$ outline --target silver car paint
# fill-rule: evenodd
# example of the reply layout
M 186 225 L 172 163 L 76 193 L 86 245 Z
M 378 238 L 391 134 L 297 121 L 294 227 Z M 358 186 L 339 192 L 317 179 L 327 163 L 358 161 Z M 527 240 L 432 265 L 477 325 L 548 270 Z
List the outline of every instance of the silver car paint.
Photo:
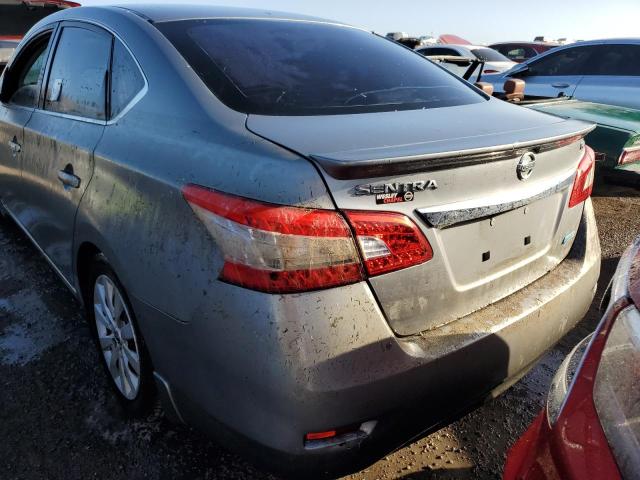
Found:
M 292 295 L 272 295 L 246 290 L 217 280 L 223 259 L 216 245 L 180 195 L 182 184 L 193 182 L 251 198 L 283 204 L 333 209 L 354 201 L 339 193 L 343 186 L 322 175 L 312 161 L 246 130 L 247 116 L 228 109 L 214 97 L 168 41 L 143 18 L 122 8 L 84 8 L 58 13 L 43 22 L 71 19 L 102 25 L 123 40 L 138 61 L 149 85 L 126 115 L 106 125 L 93 153 L 93 168 L 76 212 L 71 251 L 62 253 L 73 259 L 70 272 L 63 263 L 56 266 L 81 299 L 83 271 L 90 254 L 98 250 L 105 255 L 128 292 L 170 407 L 191 424 L 206 428 L 210 417 L 263 446 L 291 456 L 322 455 L 336 450 L 308 451 L 301 440 L 305 433 L 384 417 L 392 411 L 423 401 L 433 417 L 426 429 L 439 423 L 448 413 L 437 406 L 462 410 L 523 371 L 580 319 L 590 303 L 599 269 L 599 246 L 591 203 L 566 213 L 578 232 L 572 247 L 557 254 L 566 258 L 552 271 L 518 292 L 447 325 L 403 339 L 395 335 L 369 283 Z M 24 186 L 20 171 L 22 161 L 11 157 L 6 140 L 29 130 L 30 113 L 0 105 L 0 184 L 2 200 L 14 216 L 19 204 L 11 194 Z M 419 133 L 402 113 L 389 125 L 384 114 L 362 115 L 363 125 L 352 124 L 351 147 L 364 150 L 408 141 L 420 145 Z M 47 168 L 45 178 L 31 178 L 35 206 L 55 197 L 68 212 L 77 200 L 51 177 L 56 168 Z M 423 129 L 423 140 L 437 140 L 449 128 L 470 128 L 464 115 L 448 117 L 444 109 Z M 462 168 L 449 180 L 442 174 L 442 200 L 451 204 L 455 195 L 447 187 L 471 185 Z M 557 132 L 579 131 L 585 126 L 527 112 L 530 122 L 558 126 Z M 556 173 L 575 165 L 577 154 L 570 149 L 553 155 L 563 166 Z M 313 151 L 349 151 L 349 125 L 333 146 Z M 38 155 L 27 151 L 19 158 L 57 158 L 51 142 Z M 185 10 L 192 16 L 217 14 L 209 6 Z M 396 140 L 388 132 L 385 141 L 369 133 L 385 129 L 398 135 Z M 30 199 L 23 199 L 23 209 L 41 215 Z M 498 178 L 507 174 L 493 164 L 485 168 Z M 257 15 L 253 12 L 221 10 L 224 15 Z M 510 112 L 523 124 L 525 114 L 515 107 Z M 323 130 L 344 118 L 325 119 Z M 49 193 L 36 189 L 37 180 L 48 189 L 58 189 Z M 435 325 L 431 319 L 418 319 L 413 324 Z M 300 122 L 298 135 L 312 133 Z M 493 101 L 486 104 L 492 122 L 501 117 L 489 112 Z M 511 160 L 504 163 L 505 172 L 515 168 Z M 72 135 L 71 128 L 60 126 L 63 134 Z M 489 120 L 477 124 L 479 135 Z M 463 142 L 471 148 L 473 134 Z M 403 139 L 405 127 L 414 132 Z M 78 158 L 87 158 L 88 145 Z
M 451 168 L 430 171 L 428 159 L 451 150 L 461 154 L 474 145 L 474 152 L 490 147 L 504 146 L 507 141 L 526 143 L 554 135 L 569 135 L 592 128 L 581 122 L 559 122 L 547 115 L 536 116 L 520 115 L 523 109 L 492 98 L 485 104 L 406 112 L 407 126 L 399 132 L 388 128 L 398 117 L 392 113 L 380 114 L 380 123 L 360 114 L 338 118 L 314 117 L 298 118 L 284 117 L 272 118 L 249 115 L 248 129 L 307 156 L 320 157 L 320 167 L 330 159 L 330 166 L 368 164 L 381 161 L 387 168 L 395 159 L 414 156 L 424 158 L 424 173 L 384 177 L 383 182 L 404 184 L 418 179 L 435 181 L 439 188 L 416 193 L 413 202 L 377 205 L 371 196 L 354 195 L 355 185 L 381 183 L 379 178 L 341 179 L 330 171 L 324 177 L 339 208 L 358 210 L 385 210 L 401 212 L 414 219 L 434 248 L 434 258 L 425 264 L 373 278 L 369 280 L 392 328 L 398 335 L 410 335 L 446 324 L 509 295 L 553 269 L 565 256 L 572 244 L 562 239 L 575 234 L 582 208 L 567 209 L 575 169 L 584 152 L 583 145 L 576 144 L 537 155 L 536 168 L 526 183 L 518 179 L 517 167 L 521 154 L 514 153 L 503 161 L 457 168 L 454 162 Z M 451 212 L 472 208 L 485 208 L 537 195 L 563 183 L 563 189 L 532 204 L 478 221 L 444 229 L 428 227 L 417 212 Z M 485 251 L 493 257 L 489 263 L 481 260 Z M 485 118 L 490 112 L 496 116 L 494 121 L 486 123 Z M 534 240 L 528 245 L 523 244 L 525 236 Z M 318 138 L 313 131 L 323 131 L 325 136 Z M 330 145 L 321 140 L 331 138 Z
M 522 76 L 526 83 L 526 94 L 536 96 L 556 97 L 561 94 L 572 96 L 581 100 L 599 103 L 640 109 L 640 77 L 630 76 L 617 76 L 572 75 L 568 76 Z M 496 92 L 501 92 L 505 81 L 513 76 L 517 77 L 516 73 L 526 66 L 534 64 L 549 55 L 554 55 L 571 48 L 593 45 L 640 45 L 640 39 L 627 38 L 629 39 L 611 39 L 580 42 L 555 48 L 519 64 L 505 73 L 484 76 L 482 80 L 493 84 Z

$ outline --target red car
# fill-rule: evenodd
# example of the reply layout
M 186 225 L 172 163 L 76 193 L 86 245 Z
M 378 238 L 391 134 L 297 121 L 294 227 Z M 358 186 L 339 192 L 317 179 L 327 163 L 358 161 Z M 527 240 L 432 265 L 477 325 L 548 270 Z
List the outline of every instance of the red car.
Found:
M 500 52 L 514 62 L 520 63 L 528 59 L 536 56 L 560 45 L 559 44 L 548 42 L 502 42 L 489 45 L 489 47 Z
M 552 383 L 545 408 L 509 452 L 503 476 L 504 480 L 575 480 L 580 479 L 599 480 L 640 479 L 640 236 L 621 258 L 611 286 L 610 302 L 602 320 L 595 332 L 576 346 L 560 367 Z

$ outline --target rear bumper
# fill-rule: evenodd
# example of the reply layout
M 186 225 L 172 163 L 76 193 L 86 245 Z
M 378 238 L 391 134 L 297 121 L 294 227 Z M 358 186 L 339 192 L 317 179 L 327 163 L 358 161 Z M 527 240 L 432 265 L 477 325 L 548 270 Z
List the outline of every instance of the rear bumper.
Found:
M 574 246 L 566 259 L 551 272 L 520 291 L 484 309 L 445 326 L 416 336 L 397 338 L 390 329 L 366 283 L 298 295 L 265 295 L 229 286 L 222 312 L 216 311 L 219 322 L 193 322 L 187 326 L 165 318 L 142 303 L 135 306 L 156 367 L 169 384 L 175 404 L 186 421 L 215 435 L 259 446 L 266 459 L 302 460 L 309 469 L 331 457 L 332 464 L 339 468 L 341 457 L 353 468 L 359 467 L 356 456 L 366 463 L 425 431 L 436 429 L 483 401 L 496 389 L 518 377 L 582 318 L 592 302 L 600 266 L 600 249 L 591 200 L 587 201 Z M 373 421 L 378 424 L 369 437 L 354 443 L 313 450 L 304 447 L 304 434 Z

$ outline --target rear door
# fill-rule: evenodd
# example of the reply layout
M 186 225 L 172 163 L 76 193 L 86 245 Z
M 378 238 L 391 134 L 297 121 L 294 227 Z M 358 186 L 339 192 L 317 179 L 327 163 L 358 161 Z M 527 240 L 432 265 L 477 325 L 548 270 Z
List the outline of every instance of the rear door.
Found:
M 37 105 L 43 80 L 44 70 L 52 36 L 53 29 L 47 29 L 38 34 L 23 48 L 11 67 L 4 75 L 2 84 L 0 106 L 0 196 L 5 206 L 15 215 L 19 217 L 26 201 L 22 184 L 22 161 L 23 129 Z
M 584 66 L 584 75 L 573 95 L 577 98 L 587 101 L 640 109 L 640 45 L 626 44 L 604 44 L 594 49 L 589 61 Z
M 583 67 L 596 46 L 573 47 L 556 51 L 528 63 L 529 69 L 522 73 L 514 75 L 526 81 L 526 95 L 547 97 L 572 96 L 582 77 Z
M 107 88 L 113 38 L 109 33 L 92 25 L 67 22 L 60 25 L 53 58 L 45 75 L 47 79 L 45 94 L 40 106 L 33 114 L 25 128 L 23 151 L 23 172 L 25 191 L 28 198 L 29 210 L 23 215 L 22 222 L 50 259 L 65 277 L 71 278 L 73 229 L 76 210 L 93 172 L 93 152 L 104 131 L 107 115 Z

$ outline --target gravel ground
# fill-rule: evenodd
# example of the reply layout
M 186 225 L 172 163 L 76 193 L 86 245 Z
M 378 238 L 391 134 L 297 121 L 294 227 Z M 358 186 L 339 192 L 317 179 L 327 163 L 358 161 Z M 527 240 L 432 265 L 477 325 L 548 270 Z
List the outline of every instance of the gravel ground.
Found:
M 159 409 L 143 421 L 125 421 L 110 393 L 86 325 L 73 298 L 13 223 L 0 219 L 0 439 L 0 478 L 5 479 L 136 479 L 141 478 L 164 479 L 274 479 L 237 456 L 226 451 L 195 431 L 168 423 Z M 453 424 L 381 460 L 367 469 L 346 478 L 364 480 L 401 478 L 406 480 L 467 478 L 499 478 L 507 449 L 522 433 L 541 408 L 554 371 L 571 348 L 594 328 L 600 318 L 596 306 L 622 252 L 640 230 L 640 197 L 636 191 L 622 188 L 609 188 L 598 191 L 594 199 L 603 251 L 603 267 L 599 290 L 591 310 L 585 319 L 521 381 L 501 396 Z

